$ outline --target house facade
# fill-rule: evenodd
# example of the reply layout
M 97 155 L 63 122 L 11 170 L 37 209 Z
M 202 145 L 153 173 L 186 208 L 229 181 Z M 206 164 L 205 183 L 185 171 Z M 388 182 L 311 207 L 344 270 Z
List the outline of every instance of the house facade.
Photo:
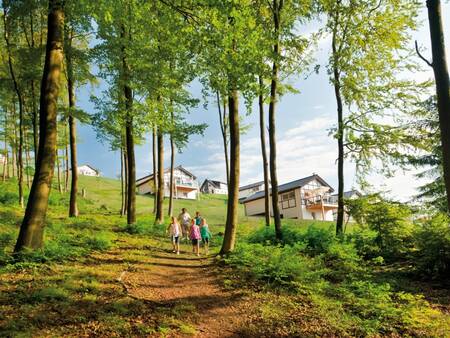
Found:
M 92 176 L 96 177 L 100 176 L 100 171 L 96 169 L 89 165 L 83 165 L 78 167 L 77 168 L 78 174 L 81 175 L 88 176 Z
M 177 166 L 179 167 L 174 168 L 174 172 L 173 176 L 174 180 L 174 192 L 173 196 L 177 199 L 198 199 L 199 189 L 197 179 L 194 175 L 185 169 L 181 166 Z M 147 194 L 154 194 L 153 174 L 146 176 L 139 179 L 136 182 L 137 193 L 142 195 Z M 170 194 L 170 168 L 164 170 L 164 196 L 169 198 Z
M 255 194 L 256 193 L 262 191 L 264 191 L 264 181 L 260 181 L 255 183 L 243 186 L 239 188 L 239 192 L 238 196 L 240 201 L 242 202 L 244 200 L 248 197 Z
M 200 192 L 207 194 L 220 194 L 227 195 L 228 193 L 228 187 L 226 183 L 219 181 L 205 179 L 200 188 Z
M 279 204 L 280 214 L 282 218 L 306 219 L 332 221 L 334 220 L 334 213 L 337 209 L 337 203 L 333 201 L 330 194 L 335 190 L 317 174 L 313 175 L 278 186 L 279 194 Z M 245 209 L 246 216 L 261 216 L 265 214 L 264 199 L 265 195 L 264 191 L 260 191 L 246 198 L 243 202 Z M 271 217 L 273 215 L 272 209 L 270 210 Z

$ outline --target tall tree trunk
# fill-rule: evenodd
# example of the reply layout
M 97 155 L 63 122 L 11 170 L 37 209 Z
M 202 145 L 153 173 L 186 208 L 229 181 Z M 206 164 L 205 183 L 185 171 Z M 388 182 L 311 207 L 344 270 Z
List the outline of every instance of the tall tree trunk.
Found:
M 59 151 L 57 148 L 56 153 L 56 160 L 57 172 L 57 176 L 58 190 L 61 195 L 63 191 L 62 190 L 61 178 L 60 161 Z
M 173 138 L 173 133 L 171 133 L 170 136 L 171 155 L 170 164 L 170 188 L 169 186 L 170 191 L 169 196 L 169 201 L 168 216 L 172 216 L 173 214 L 173 203 L 174 183 L 174 174 L 175 154 L 175 146 Z M 174 122 L 174 117 L 173 110 L 171 112 L 171 116 L 172 126 Z
M 8 175 L 8 161 L 9 157 L 8 144 L 8 112 L 6 106 L 5 109 L 5 122 L 4 131 L 5 133 L 4 138 L 4 142 L 5 156 L 3 166 L 3 174 L 2 181 L 5 182 Z
M 70 156 L 71 178 L 71 184 L 69 208 L 69 217 L 77 217 L 79 213 L 77 203 L 78 181 L 78 174 L 76 134 L 76 120 L 72 113 L 76 109 L 75 102 L 75 97 L 73 63 L 71 51 L 72 45 L 72 32 L 69 32 L 66 26 L 65 34 L 67 50 L 65 54 L 67 67 L 67 84 L 69 104 L 69 113 L 68 120 L 69 134 Z
M 66 129 L 65 136 L 65 147 L 64 164 L 63 168 L 66 169 L 63 171 L 64 175 L 64 192 L 66 192 L 70 189 L 68 188 L 69 182 L 69 145 L 70 141 L 69 134 L 67 131 L 67 127 Z
M 26 247 L 32 249 L 41 248 L 43 243 L 44 223 L 48 205 L 48 199 L 51 188 L 51 184 L 54 168 L 57 145 L 57 100 L 59 92 L 60 76 L 63 58 L 63 38 L 64 12 L 61 0 L 49 0 L 47 39 L 46 53 L 45 62 L 41 86 L 40 111 L 40 136 L 37 165 L 24 216 L 14 251 L 17 252 L 22 250 Z
M 157 134 L 158 156 L 158 184 L 157 197 L 156 195 L 157 202 L 155 220 L 155 224 L 162 224 L 164 221 L 163 211 L 164 193 L 164 139 L 163 134 L 161 129 L 159 127 Z
M 155 214 L 156 216 L 157 204 L 158 180 L 157 176 L 158 172 L 158 165 L 157 152 L 158 154 L 157 145 L 157 128 L 153 126 L 152 133 L 152 143 L 153 151 L 152 149 L 153 165 L 153 181 L 154 191 L 153 198 L 154 196 L 153 214 Z
M 121 207 L 120 212 L 121 218 L 124 214 L 125 216 L 125 199 L 124 180 L 124 162 L 123 149 L 121 145 L 120 149 L 121 169 L 120 173 L 121 187 Z
M 283 6 L 283 0 L 273 0 L 273 9 L 274 29 L 276 40 L 273 47 L 275 58 L 272 68 L 272 73 L 270 97 L 269 110 L 269 134 L 270 156 L 270 173 L 272 197 L 272 207 L 275 226 L 275 233 L 277 240 L 282 240 L 281 220 L 279 208 L 278 184 L 276 160 L 277 155 L 276 148 L 276 141 L 275 120 L 278 80 L 278 74 L 279 68 L 278 64 L 280 55 L 279 34 L 280 24 L 280 13 Z
M 38 111 L 36 107 L 36 102 L 34 80 L 31 80 L 31 95 L 33 115 L 32 116 L 33 134 L 33 138 L 34 156 L 35 168 L 37 165 L 38 150 L 39 136 L 38 115 Z
M 234 249 L 238 219 L 238 212 L 239 204 L 238 200 L 240 172 L 240 140 L 238 100 L 238 92 L 233 85 L 228 98 L 229 114 L 230 148 L 230 180 L 228 188 L 229 193 L 227 203 L 227 216 L 224 237 L 220 253 L 222 255 L 229 253 Z M 234 85 L 234 80 L 229 82 Z
M 339 12 L 337 9 L 335 21 L 336 23 L 333 30 L 332 41 L 333 71 L 333 82 L 337 106 L 338 126 L 337 134 L 338 144 L 338 205 L 336 227 L 336 235 L 343 235 L 344 211 L 344 140 L 343 107 L 341 94 L 340 73 L 337 64 L 337 58 L 338 58 L 336 41 L 337 27 L 337 23 L 339 20 Z
M 23 131 L 24 126 L 23 125 L 24 114 L 23 109 L 23 98 L 21 89 L 19 86 L 15 72 L 12 59 L 10 43 L 9 38 L 9 31 L 7 21 L 8 14 L 7 13 L 7 8 L 8 4 L 5 0 L 3 3 L 3 12 L 4 32 L 4 36 L 8 57 L 8 63 L 10 75 L 13 82 L 14 88 L 18 99 L 19 107 L 19 134 L 18 157 L 17 165 L 18 177 L 18 182 L 19 204 L 22 208 L 24 207 L 23 186 L 23 144 L 24 140 Z M 14 108 L 15 110 L 15 103 Z
M 450 102 L 449 75 L 446 60 L 445 44 L 441 12 L 441 5 L 439 0 L 427 0 L 428 15 L 432 50 L 432 66 L 434 73 L 436 86 L 437 102 L 438 109 L 443 159 L 443 168 L 447 199 L 447 208 L 450 213 Z
M 230 173 L 229 165 L 228 148 L 227 125 L 226 112 L 226 104 L 224 101 L 223 112 L 223 116 L 222 114 L 221 107 L 221 103 L 219 91 L 216 92 L 217 96 L 217 100 L 219 116 L 219 121 L 220 125 L 224 148 L 224 152 L 226 169 L 226 173 L 227 185 L 229 185 L 230 177 L 229 179 Z
M 123 154 L 124 158 L 124 175 L 125 173 L 124 182 L 125 183 L 124 186 L 125 192 L 124 201 L 125 205 L 124 210 L 124 215 L 128 214 L 127 213 L 128 199 L 128 158 L 126 150 L 126 142 L 124 142 L 124 150 Z
M 263 87 L 263 80 L 261 76 L 259 76 L 259 97 L 258 104 L 259 102 L 260 132 L 261 150 L 262 154 L 263 164 L 264 182 L 265 202 L 265 220 L 266 226 L 270 226 L 270 197 L 268 165 L 268 162 L 266 148 L 265 125 L 264 110 Z
M 25 170 L 24 170 L 26 178 L 27 188 L 30 189 L 30 176 L 28 172 L 30 159 L 29 153 L 29 149 L 27 139 L 27 134 L 25 128 L 24 130 L 24 142 L 25 160 Z
M 174 183 L 174 172 L 175 152 L 175 147 L 173 139 L 173 137 L 171 134 L 170 139 L 171 153 L 170 174 L 170 189 L 169 202 L 168 215 L 171 216 L 173 215 L 173 203 Z
M 133 119 L 132 107 L 133 103 L 133 95 L 132 90 L 129 84 L 130 76 L 130 69 L 127 62 L 126 51 L 126 47 L 122 46 L 122 59 L 124 87 L 123 88 L 124 92 L 126 113 L 125 128 L 125 137 L 127 153 L 128 181 L 127 179 L 127 224 L 134 224 L 136 221 L 135 207 L 136 199 L 136 176 L 135 163 L 134 142 Z M 126 40 L 130 39 L 129 32 L 127 32 L 125 26 L 122 26 L 122 38 Z

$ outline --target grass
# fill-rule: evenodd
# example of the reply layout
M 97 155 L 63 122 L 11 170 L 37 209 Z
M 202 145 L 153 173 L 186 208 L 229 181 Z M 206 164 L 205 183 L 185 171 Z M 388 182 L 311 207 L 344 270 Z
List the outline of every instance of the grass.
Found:
M 153 197 L 137 195 L 137 225 L 127 228 L 125 219 L 118 215 L 121 202 L 119 181 L 112 179 L 80 176 L 80 190 L 85 187 L 87 198 L 79 197 L 80 217 L 67 219 L 68 193 L 61 195 L 56 189 L 52 189 L 45 233 L 45 246 L 43 250 L 25 254 L 21 262 L 12 262 L 11 254 L 23 213 L 16 203 L 16 182 L 12 180 L 0 184 L 0 314 L 0 336 L 62 336 L 74 334 L 104 336 L 160 336 L 195 335 L 199 333 L 195 324 L 199 315 L 195 307 L 188 302 L 165 307 L 129 297 L 118 279 L 122 272 L 133 268 L 133 264 L 146 262 L 149 246 L 169 246 L 162 227 L 153 227 Z M 351 299 L 351 294 L 339 296 L 315 292 L 325 286 L 317 274 L 330 273 L 331 267 L 323 267 L 324 272 L 314 270 L 322 267 L 317 258 L 293 259 L 299 250 L 307 250 L 310 255 L 324 242 L 311 237 L 309 247 L 286 250 L 280 247 L 272 250 L 261 246 L 255 251 L 245 252 L 250 263 L 258 254 L 266 259 L 275 276 L 262 268 L 255 271 L 255 276 L 261 276 L 262 284 L 253 280 L 234 267 L 216 268 L 218 273 L 224 273 L 223 282 L 225 288 L 246 290 L 254 300 L 248 312 L 254 320 L 241 331 L 242 335 L 255 336 L 346 336 L 359 332 L 348 328 L 358 325 L 358 316 L 347 315 L 350 305 L 359 313 L 378 311 L 383 314 L 384 308 L 375 309 L 376 304 L 366 303 L 372 295 Z M 433 317 L 438 324 L 442 321 L 442 311 L 448 311 L 448 293 L 431 285 L 402 280 L 394 272 L 385 271 L 373 274 L 381 283 L 390 283 L 398 290 L 408 287 L 407 291 L 419 296 L 413 303 L 411 313 L 422 321 L 422 336 L 430 336 L 430 332 L 435 332 L 435 336 L 445 336 L 445 329 L 431 331 Z M 184 206 L 192 215 L 198 210 L 207 220 L 213 233 L 212 252 L 218 252 L 225 221 L 226 197 L 202 195 L 200 200 L 175 200 L 174 207 L 177 212 Z M 265 229 L 263 218 L 245 216 L 241 205 L 239 211 L 238 245 L 249 246 L 252 239 L 264 238 L 273 229 Z M 290 231 L 290 239 L 307 237 L 312 226 L 325 232 L 332 226 L 332 222 L 283 220 L 283 226 Z M 283 288 L 274 289 L 268 285 L 276 283 L 289 285 L 289 268 L 297 271 L 296 282 L 308 286 L 299 293 Z M 435 299 L 429 300 L 432 304 L 424 308 L 420 299 L 424 284 Z M 285 262 L 290 262 L 284 271 L 277 268 Z M 372 336 L 384 335 L 382 331 L 373 331 Z M 332 278 L 341 279 L 346 277 L 333 273 Z M 382 296 L 383 292 L 377 289 L 371 292 Z M 407 300 L 398 298 L 399 304 Z M 185 251 L 189 247 L 183 243 Z

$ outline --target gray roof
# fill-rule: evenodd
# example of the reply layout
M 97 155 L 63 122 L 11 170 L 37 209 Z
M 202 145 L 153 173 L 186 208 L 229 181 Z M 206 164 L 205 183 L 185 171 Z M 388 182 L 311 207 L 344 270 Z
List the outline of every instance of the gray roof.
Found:
M 292 190 L 304 186 L 310 182 L 315 179 L 324 185 L 329 187 L 331 192 L 335 191 L 334 190 L 330 185 L 319 176 L 315 174 L 312 175 L 298 180 L 297 180 L 284 184 L 278 186 L 278 192 L 281 193 L 283 192 Z M 246 198 L 243 202 L 244 203 L 263 198 L 265 196 L 265 192 L 264 191 L 260 191 Z
M 215 188 L 220 188 L 221 183 L 222 184 L 226 185 L 228 184 L 220 181 L 215 180 L 205 179 L 201 186 L 201 190 L 202 189 L 204 185 L 208 183 L 212 184 Z
M 240 191 L 252 188 L 258 186 L 265 184 L 264 183 L 264 181 L 261 181 L 254 183 L 240 187 L 239 190 Z
M 347 191 L 343 193 L 345 199 L 346 198 L 350 198 L 354 195 L 358 195 L 360 198 L 362 195 L 358 190 L 352 189 L 354 190 Z M 334 194 L 331 196 L 336 197 L 338 196 L 338 194 Z

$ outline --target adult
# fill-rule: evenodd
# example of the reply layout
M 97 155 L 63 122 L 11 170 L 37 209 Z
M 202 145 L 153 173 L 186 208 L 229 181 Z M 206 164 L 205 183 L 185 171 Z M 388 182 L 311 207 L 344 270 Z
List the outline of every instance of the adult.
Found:
M 190 215 L 187 211 L 186 208 L 182 208 L 181 212 L 178 217 L 178 219 L 181 225 L 182 233 L 182 237 L 187 241 L 188 241 L 189 229 L 191 220 L 191 216 Z

